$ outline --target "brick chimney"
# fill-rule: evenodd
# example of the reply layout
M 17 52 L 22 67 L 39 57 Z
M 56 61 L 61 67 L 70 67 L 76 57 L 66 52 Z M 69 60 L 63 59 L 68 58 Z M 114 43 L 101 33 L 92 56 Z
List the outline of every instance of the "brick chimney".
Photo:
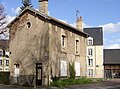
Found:
M 83 31 L 83 21 L 81 16 L 77 18 L 76 23 L 76 27 L 81 31 Z
M 39 11 L 43 13 L 48 14 L 48 0 L 39 0 Z

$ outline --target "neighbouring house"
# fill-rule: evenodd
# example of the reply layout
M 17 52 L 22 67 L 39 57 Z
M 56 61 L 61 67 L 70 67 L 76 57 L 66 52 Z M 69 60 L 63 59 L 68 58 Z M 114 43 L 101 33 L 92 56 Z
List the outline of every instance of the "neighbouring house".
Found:
M 104 66 L 105 78 L 120 78 L 120 49 L 104 49 Z
M 81 17 L 77 19 L 77 28 L 73 27 L 70 25 L 47 15 L 48 11 L 48 0 L 39 0 L 40 6 L 40 7 L 39 11 L 36 10 L 29 7 L 27 7 L 11 22 L 8 26 L 10 30 L 10 58 L 10 69 L 11 83 L 17 83 L 21 85 L 35 81 L 36 85 L 49 85 L 52 78 L 66 78 L 70 77 L 69 70 L 69 64 L 70 64 L 74 63 L 75 67 L 75 76 L 78 77 L 86 76 L 86 40 L 88 36 L 87 34 L 83 32 L 81 28 L 82 24 L 80 19 Z
M 8 50 L 9 48 L 9 42 L 10 41 L 1 39 L 0 42 L 0 72 L 9 72 L 9 54 Z
M 87 77 L 90 78 L 104 78 L 104 73 L 103 58 L 103 32 L 102 27 L 96 27 L 92 28 L 84 28 L 84 32 L 85 32 L 89 35 L 87 39 L 87 54 L 86 58 L 87 62 L 86 60 L 87 68 Z

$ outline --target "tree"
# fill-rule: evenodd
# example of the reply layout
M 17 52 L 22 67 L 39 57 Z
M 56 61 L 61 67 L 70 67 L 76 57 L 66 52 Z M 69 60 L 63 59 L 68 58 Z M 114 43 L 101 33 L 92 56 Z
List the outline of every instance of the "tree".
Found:
M 20 12 L 22 11 L 27 7 L 33 7 L 31 1 L 32 0 L 22 0 L 22 4 L 24 5 L 19 8 L 21 9 Z
M 3 35 L 6 37 L 8 34 L 6 34 L 8 31 L 7 27 L 6 29 L 7 21 L 7 14 L 5 13 L 5 9 L 4 5 L 0 2 L 0 36 Z

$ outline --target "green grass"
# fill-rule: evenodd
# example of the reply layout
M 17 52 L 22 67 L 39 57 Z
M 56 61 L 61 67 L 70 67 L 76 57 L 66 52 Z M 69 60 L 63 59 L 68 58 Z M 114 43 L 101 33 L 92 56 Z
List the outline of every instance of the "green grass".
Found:
M 57 80 L 52 82 L 51 85 L 57 87 L 62 87 L 70 85 L 74 85 L 85 84 L 93 83 L 94 82 L 93 79 L 85 78 L 82 78 L 78 79 L 69 79 Z

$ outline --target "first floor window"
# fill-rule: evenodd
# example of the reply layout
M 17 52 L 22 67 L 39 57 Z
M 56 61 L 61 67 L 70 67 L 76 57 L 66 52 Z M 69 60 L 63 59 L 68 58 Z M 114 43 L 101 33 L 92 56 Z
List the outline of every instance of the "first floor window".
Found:
M 66 37 L 65 35 L 62 35 L 62 40 L 61 38 L 62 42 L 63 43 L 61 43 L 63 47 L 65 47 L 65 43 Z
M 93 69 L 89 69 L 88 71 L 88 75 L 91 76 L 93 76 Z
M 60 64 L 60 75 L 63 76 L 67 76 L 67 62 L 65 61 L 61 61 Z
M 88 59 L 88 64 L 89 66 L 93 66 L 93 59 Z
M 6 60 L 6 66 L 9 66 L 9 60 Z
M 75 44 L 76 48 L 75 46 L 76 50 L 76 54 L 79 53 L 79 45 L 80 47 L 79 43 L 80 45 L 79 40 L 76 40 Z

